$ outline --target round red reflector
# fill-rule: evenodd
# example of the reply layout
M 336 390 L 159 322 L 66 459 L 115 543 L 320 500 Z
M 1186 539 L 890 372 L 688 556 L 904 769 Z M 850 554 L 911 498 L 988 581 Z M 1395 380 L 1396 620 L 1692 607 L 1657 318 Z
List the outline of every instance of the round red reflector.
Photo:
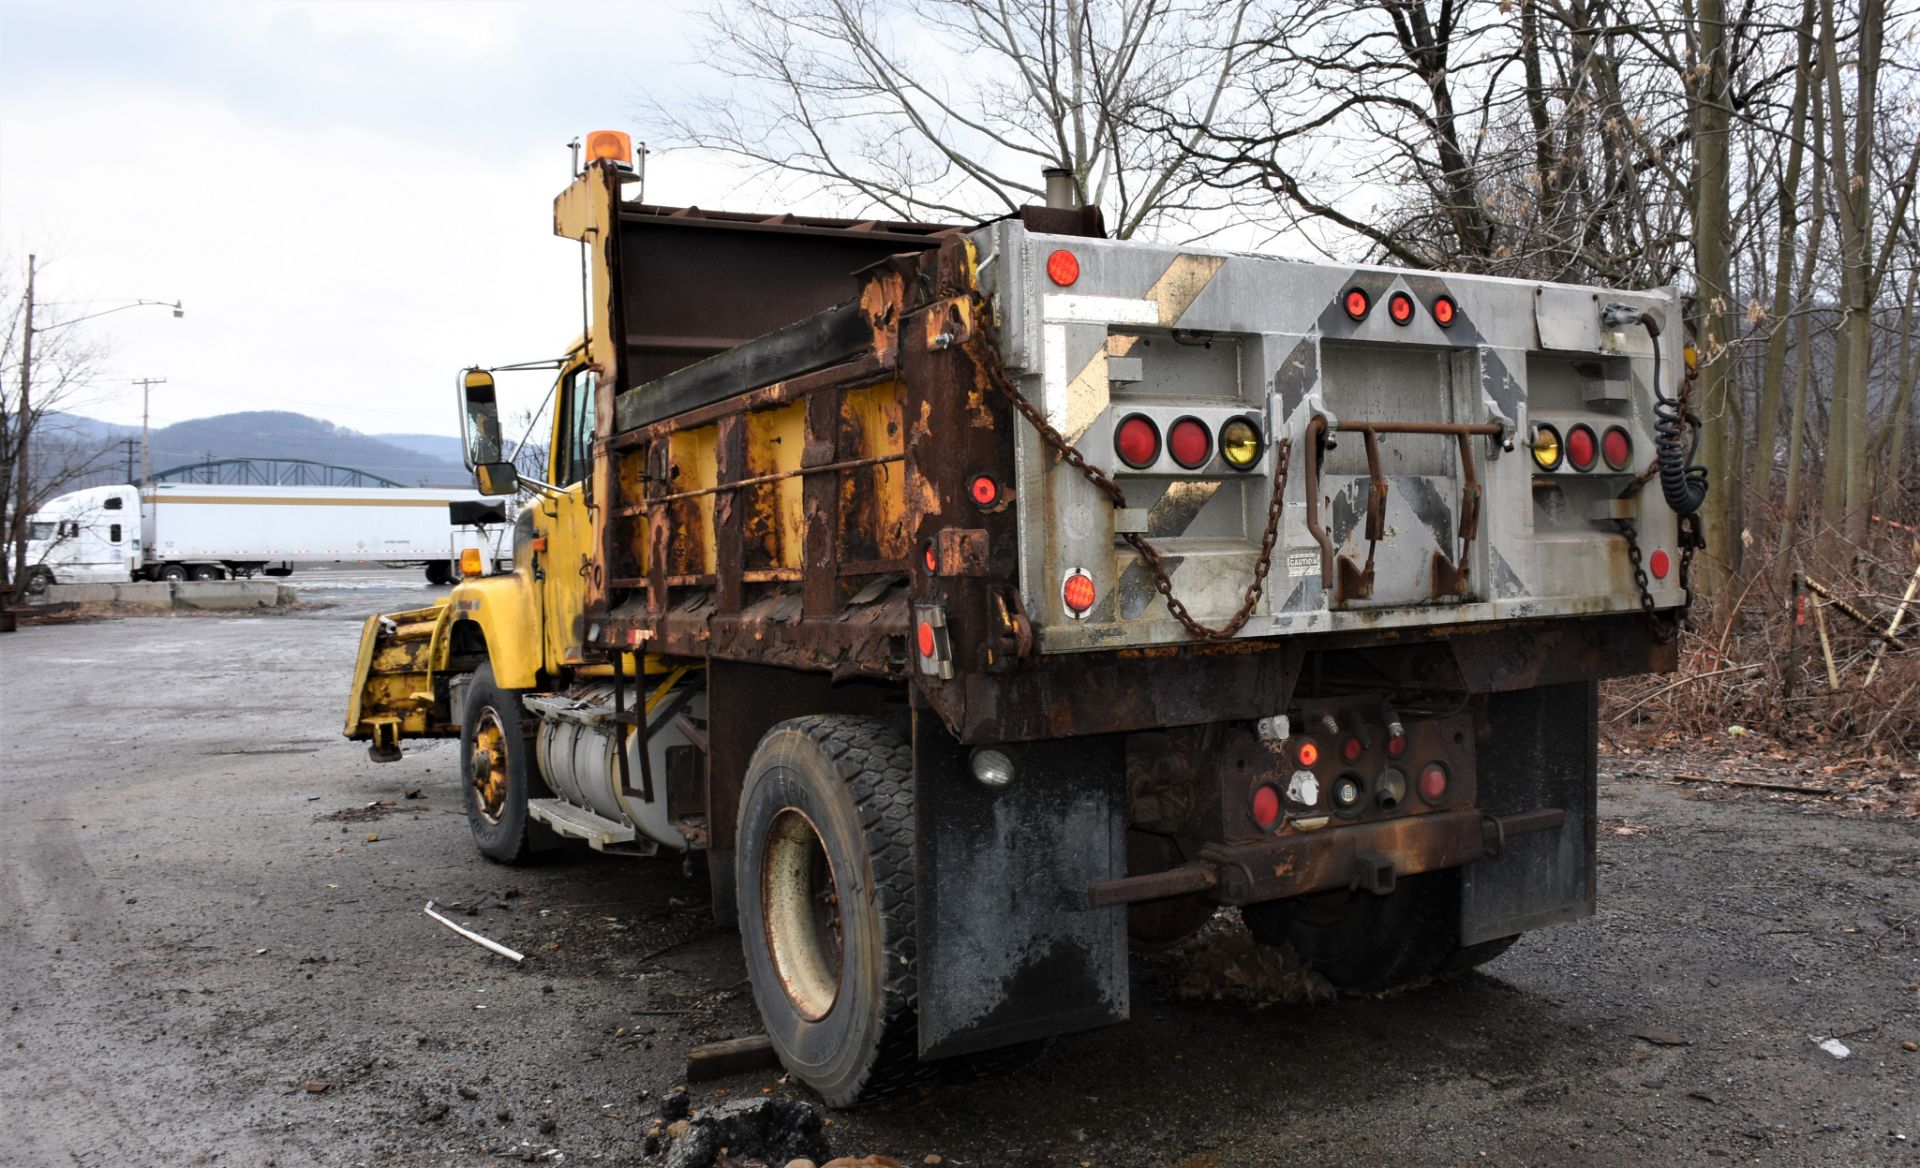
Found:
M 1080 271 L 1078 260 L 1071 252 L 1064 250 L 1056 250 L 1047 258 L 1046 269 L 1049 277 L 1057 286 L 1071 286 L 1077 281 Z
M 1670 569 L 1670 558 L 1665 550 L 1656 550 L 1651 554 L 1649 565 L 1653 576 L 1657 579 L 1665 579 Z
M 994 479 L 986 475 L 978 475 L 971 481 L 970 492 L 974 502 L 983 507 L 993 506 L 997 501 L 999 496 L 999 488 Z
M 1419 792 L 1422 798 L 1430 803 L 1437 803 L 1444 799 L 1447 793 L 1449 779 L 1446 770 L 1439 763 L 1433 763 L 1422 770 L 1419 780 Z
M 920 655 L 924 657 L 933 657 L 936 649 L 936 640 L 934 628 L 930 623 L 922 621 L 918 626 L 917 635 L 917 645 Z
M 1319 761 L 1319 751 L 1317 745 L 1311 741 L 1303 741 L 1296 750 L 1296 758 L 1300 767 L 1307 768 L 1313 767 Z
M 938 554 L 936 546 L 932 541 L 924 546 L 923 555 L 923 562 L 928 573 L 937 575 L 939 568 Z
M 1212 438 L 1209 430 L 1204 424 L 1193 418 L 1182 418 L 1174 423 L 1169 433 L 1168 442 L 1169 449 L 1175 461 L 1186 469 L 1196 469 L 1208 462 L 1212 452 Z
M 1403 292 L 1396 292 L 1389 299 L 1389 310 L 1390 318 L 1398 325 L 1407 325 L 1412 321 L 1414 314 L 1414 303 L 1411 297 Z
M 1349 763 L 1359 760 L 1365 747 L 1358 737 L 1350 736 L 1342 744 L 1342 758 Z
M 1446 296 L 1440 296 L 1435 299 L 1431 307 L 1432 316 L 1436 323 L 1444 328 L 1449 327 L 1454 323 L 1457 315 L 1457 306 L 1451 298 Z
M 1403 755 L 1407 747 L 1407 739 L 1403 736 L 1397 736 L 1388 739 L 1387 746 L 1387 751 L 1390 757 L 1397 759 Z
M 1254 791 L 1252 802 L 1252 814 L 1257 824 L 1263 829 L 1271 827 L 1279 817 L 1281 806 L 1280 794 L 1275 787 L 1263 784 Z
M 1583 424 L 1572 427 L 1568 432 L 1565 440 L 1567 461 L 1578 471 L 1591 471 L 1597 456 L 1597 441 L 1591 428 Z
M 1602 455 L 1610 468 L 1617 471 L 1627 469 L 1632 459 L 1632 445 L 1631 438 L 1623 428 L 1616 426 L 1608 429 L 1602 439 Z
M 1083 613 L 1092 608 L 1096 598 L 1096 590 L 1094 582 L 1090 576 L 1082 572 L 1076 572 L 1067 576 L 1063 584 L 1062 595 L 1063 601 L 1067 608 L 1075 613 Z
M 1123 420 L 1115 433 L 1115 449 L 1120 458 L 1128 465 L 1137 469 L 1149 466 L 1158 459 L 1160 450 L 1160 436 L 1157 426 L 1144 415 L 1134 414 Z
M 1355 321 L 1363 320 L 1368 314 L 1370 307 L 1370 299 L 1364 291 L 1354 287 L 1346 293 L 1344 299 L 1345 312 Z

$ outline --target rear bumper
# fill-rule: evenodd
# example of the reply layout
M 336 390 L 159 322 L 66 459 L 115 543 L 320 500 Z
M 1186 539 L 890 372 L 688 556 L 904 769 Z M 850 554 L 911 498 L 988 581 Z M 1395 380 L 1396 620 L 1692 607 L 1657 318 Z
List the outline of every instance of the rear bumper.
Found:
M 1456 867 L 1501 854 L 1507 839 L 1524 834 L 1562 830 L 1568 816 L 1560 809 L 1543 809 L 1496 818 L 1475 810 L 1442 812 L 1307 832 L 1253 845 L 1209 844 L 1197 860 L 1162 872 L 1101 882 L 1089 887 L 1090 907 L 1101 908 L 1198 893 L 1220 904 L 1235 906 L 1335 890 L 1364 890 L 1381 894 L 1391 893 L 1397 878 Z

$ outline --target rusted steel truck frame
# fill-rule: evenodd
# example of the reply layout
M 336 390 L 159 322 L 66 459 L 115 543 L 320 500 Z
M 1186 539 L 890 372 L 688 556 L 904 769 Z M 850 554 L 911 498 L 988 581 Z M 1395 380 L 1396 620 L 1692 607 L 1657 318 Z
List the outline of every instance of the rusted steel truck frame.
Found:
M 785 1065 L 834 1104 L 885 1095 L 936 1071 L 944 1060 L 1126 1019 L 1128 946 L 1172 944 L 1233 905 L 1263 942 L 1290 944 L 1344 989 L 1372 990 L 1471 968 L 1526 931 L 1593 911 L 1596 681 L 1671 667 L 1700 476 L 1685 465 L 1677 296 L 1301 262 L 1103 239 L 1092 209 L 1044 206 L 974 229 L 673 210 L 623 201 L 624 166 L 592 162 L 556 203 L 556 231 L 587 252 L 588 331 L 560 376 L 550 477 L 523 511 L 513 575 L 463 581 L 443 605 L 368 622 L 346 730 L 391 759 L 405 736 L 460 735 L 470 822 L 483 853 L 509 862 L 558 835 L 616 852 L 677 848 L 706 854 L 717 914 L 739 922 L 757 1004 Z M 462 411 L 483 490 L 511 490 L 486 371 L 465 374 Z

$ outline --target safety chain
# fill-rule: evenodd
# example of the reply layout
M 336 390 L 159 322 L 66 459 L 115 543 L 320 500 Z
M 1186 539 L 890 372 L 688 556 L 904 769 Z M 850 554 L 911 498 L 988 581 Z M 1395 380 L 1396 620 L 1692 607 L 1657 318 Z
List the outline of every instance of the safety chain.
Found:
M 1677 631 L 1671 624 L 1660 620 L 1651 594 L 1648 574 L 1643 566 L 1643 555 L 1637 540 L 1637 529 L 1632 521 L 1625 519 L 1616 519 L 1616 524 L 1627 543 L 1628 556 L 1639 598 L 1640 606 L 1654 628 L 1656 637 L 1663 642 L 1672 641 L 1677 635 Z
M 1221 642 L 1234 636 L 1251 617 L 1263 593 L 1284 512 L 1283 497 L 1290 465 L 1291 438 L 1282 438 L 1277 447 L 1277 460 L 1260 553 L 1240 608 L 1227 623 L 1215 629 L 1199 622 L 1172 592 L 1171 576 L 1161 552 L 1141 533 L 1123 533 L 1123 538 L 1133 547 L 1154 578 L 1156 590 L 1163 597 L 1172 616 L 1194 637 Z M 1019 412 L 1063 462 L 1079 471 L 1096 488 L 1105 494 L 1116 510 L 1127 507 L 1123 489 L 1075 448 L 1015 386 L 995 345 L 990 342 L 970 347 L 985 368 L 992 386 Z M 984 302 L 976 305 L 977 319 L 988 319 Z

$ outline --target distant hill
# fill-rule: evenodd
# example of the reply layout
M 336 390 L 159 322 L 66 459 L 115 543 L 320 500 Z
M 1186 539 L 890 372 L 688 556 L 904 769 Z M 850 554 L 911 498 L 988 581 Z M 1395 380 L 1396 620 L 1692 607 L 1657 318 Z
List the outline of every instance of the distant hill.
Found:
M 459 465 L 464 466 L 464 454 L 460 439 L 451 436 L 422 434 L 382 434 L 373 436 L 382 441 L 427 455 L 433 458 Z
M 352 467 L 408 485 L 467 486 L 472 481 L 461 461 L 458 439 L 429 435 L 400 435 L 389 438 L 360 433 L 320 419 L 285 411 L 250 411 L 189 420 L 154 429 L 150 434 L 151 468 L 155 474 L 172 467 L 227 458 L 300 459 Z M 139 428 L 103 422 L 73 414 L 53 414 L 43 422 L 48 437 L 106 451 L 102 470 L 74 487 L 122 481 L 139 474 Z

